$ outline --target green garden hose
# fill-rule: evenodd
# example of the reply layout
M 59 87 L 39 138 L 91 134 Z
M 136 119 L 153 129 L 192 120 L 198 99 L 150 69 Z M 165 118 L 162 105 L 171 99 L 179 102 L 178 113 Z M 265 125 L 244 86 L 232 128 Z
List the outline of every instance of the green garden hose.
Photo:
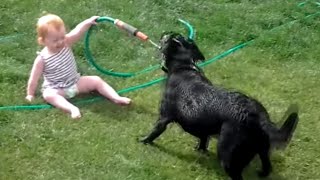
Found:
M 205 62 L 199 64 L 199 66 L 205 66 L 222 58 L 244 47 L 245 47 L 253 42 L 253 40 L 252 40 L 245 42 L 238 45 L 210 59 L 205 61 Z M 54 107 L 48 104 L 40 104 L 38 105 L 24 105 L 8 106 L 4 106 L 0 107 L 0 110 L 26 110 L 47 109 L 52 108 Z M 133 91 L 153 85 L 158 83 L 166 79 L 165 77 L 161 77 L 161 78 L 156 79 L 142 84 L 123 89 L 117 92 L 117 93 L 121 94 Z M 75 104 L 83 104 L 90 103 L 105 99 L 106 98 L 104 98 L 100 96 L 98 97 L 90 98 L 78 100 L 73 102 Z M 193 30 L 192 26 L 188 23 L 189 33 L 189 38 L 193 40 Z M 320 12 L 316 12 L 316 13 L 305 16 L 304 20 L 305 19 L 311 17 L 313 17 L 320 14 Z M 99 20 L 101 21 L 114 21 L 114 19 L 105 17 L 102 19 Z M 295 20 L 282 25 L 281 26 L 288 24 L 292 24 L 298 20 Z M 180 22 L 183 20 L 179 20 Z
M 88 62 L 98 71 L 103 74 L 108 75 L 119 77 L 125 77 L 123 78 L 131 77 L 144 73 L 154 70 L 159 69 L 161 65 L 158 65 L 152 66 L 137 72 L 132 73 L 116 72 L 106 69 L 103 68 L 97 64 L 90 50 L 89 42 L 91 33 L 93 29 L 93 25 L 92 27 L 90 27 L 85 36 L 85 47 L 84 52 L 85 50 L 85 56 Z M 143 41 L 147 41 L 149 39 L 146 35 L 142 33 L 136 28 L 124 22 L 117 19 L 114 19 L 110 17 L 100 17 L 95 21 L 98 22 L 109 22 L 114 24 L 118 27 L 125 30 L 129 33 Z M 187 28 L 189 33 L 188 36 L 192 40 L 194 36 L 194 31 L 192 26 L 187 22 L 181 19 L 179 19 L 180 22 L 184 24 Z M 152 44 L 156 44 L 154 43 L 151 41 Z

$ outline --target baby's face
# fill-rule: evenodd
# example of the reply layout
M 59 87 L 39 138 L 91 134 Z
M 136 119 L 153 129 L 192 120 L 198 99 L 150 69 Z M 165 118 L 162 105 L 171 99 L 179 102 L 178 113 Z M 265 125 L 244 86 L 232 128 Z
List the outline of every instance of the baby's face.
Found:
M 65 45 L 65 33 L 66 35 L 65 27 L 63 26 L 57 29 L 55 28 L 50 28 L 47 35 L 44 39 L 44 45 L 52 52 L 57 52 L 61 50 Z

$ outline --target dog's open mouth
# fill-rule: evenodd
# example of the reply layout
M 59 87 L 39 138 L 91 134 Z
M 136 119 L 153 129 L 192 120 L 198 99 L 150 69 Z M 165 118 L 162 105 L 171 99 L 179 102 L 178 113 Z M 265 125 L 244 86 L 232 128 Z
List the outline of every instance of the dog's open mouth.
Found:
M 160 50 L 161 52 L 164 48 L 165 49 L 166 44 L 167 45 L 171 35 L 169 34 L 165 34 L 161 37 L 160 42 Z
M 172 69 L 170 68 L 173 67 L 168 64 L 185 64 L 183 65 L 188 66 L 195 67 L 196 62 L 205 60 L 204 56 L 203 55 L 193 40 L 178 33 L 174 32 L 165 32 L 167 33 L 163 33 L 160 39 L 159 43 L 161 48 L 159 50 L 161 54 L 162 64 L 161 64 L 163 72 L 168 72 L 168 69 Z
M 164 50 L 167 48 L 169 40 L 171 39 L 169 38 L 172 38 L 173 33 L 164 33 L 161 37 L 159 44 L 160 44 L 160 48 L 159 51 L 160 49 L 161 63 L 161 68 L 166 74 L 168 71 L 168 69 L 165 64 L 165 55 Z
M 169 39 L 176 39 L 174 40 L 179 41 L 178 39 L 182 37 L 183 36 L 177 33 L 171 32 L 166 32 L 164 33 L 163 33 L 160 39 L 160 48 L 161 46 L 160 50 L 165 49 L 165 47 L 169 44 L 167 43 L 171 40 Z

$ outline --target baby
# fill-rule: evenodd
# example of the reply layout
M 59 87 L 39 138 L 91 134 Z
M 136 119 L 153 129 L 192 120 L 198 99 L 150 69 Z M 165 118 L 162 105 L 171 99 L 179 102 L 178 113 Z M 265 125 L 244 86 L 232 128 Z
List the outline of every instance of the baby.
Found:
M 62 19 L 56 15 L 49 14 L 38 19 L 37 28 L 38 42 L 43 48 L 38 54 L 34 62 L 28 82 L 26 99 L 30 102 L 34 99 L 35 93 L 40 77 L 43 76 L 44 81 L 42 87 L 42 94 L 45 101 L 54 106 L 70 113 L 72 118 L 80 118 L 81 114 L 79 108 L 69 102 L 67 99 L 72 98 L 78 94 L 83 93 L 88 93 L 92 91 L 97 91 L 102 95 L 117 104 L 122 105 L 130 105 L 131 99 L 119 96 L 115 90 L 98 76 L 81 76 L 78 72 L 76 62 L 71 47 L 75 42 L 79 41 L 84 34 L 91 26 L 96 24 L 96 19 L 100 16 L 94 16 L 85 20 L 79 24 L 71 31 L 67 33 Z

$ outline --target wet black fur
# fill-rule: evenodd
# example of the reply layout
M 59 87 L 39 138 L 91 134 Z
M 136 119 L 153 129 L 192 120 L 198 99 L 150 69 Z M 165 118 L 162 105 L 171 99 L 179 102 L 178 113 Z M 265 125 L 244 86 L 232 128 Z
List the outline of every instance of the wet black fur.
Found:
M 268 113 L 261 103 L 256 100 L 241 93 L 230 91 L 212 84 L 205 76 L 203 72 L 197 67 L 196 62 L 205 59 L 193 40 L 187 39 L 178 34 L 172 33 L 164 34 L 160 41 L 162 47 L 161 51 L 163 55 L 165 68 L 163 68 L 167 73 L 167 78 L 165 90 L 161 103 L 160 116 L 154 128 L 150 134 L 141 140 L 144 143 L 149 144 L 160 135 L 164 132 L 168 124 L 173 122 L 177 123 L 187 132 L 198 138 L 199 141 L 197 149 L 203 151 L 207 150 L 209 139 L 213 135 L 218 135 L 218 143 L 217 147 L 218 157 L 223 168 L 232 180 L 241 180 L 243 170 L 257 154 L 260 158 L 262 163 L 262 169 L 259 173 L 260 176 L 268 176 L 272 169 L 269 155 L 272 147 L 285 147 L 290 140 L 298 122 L 298 109 L 296 105 L 291 105 L 284 117 L 285 121 L 281 128 L 277 128 L 270 120 Z

